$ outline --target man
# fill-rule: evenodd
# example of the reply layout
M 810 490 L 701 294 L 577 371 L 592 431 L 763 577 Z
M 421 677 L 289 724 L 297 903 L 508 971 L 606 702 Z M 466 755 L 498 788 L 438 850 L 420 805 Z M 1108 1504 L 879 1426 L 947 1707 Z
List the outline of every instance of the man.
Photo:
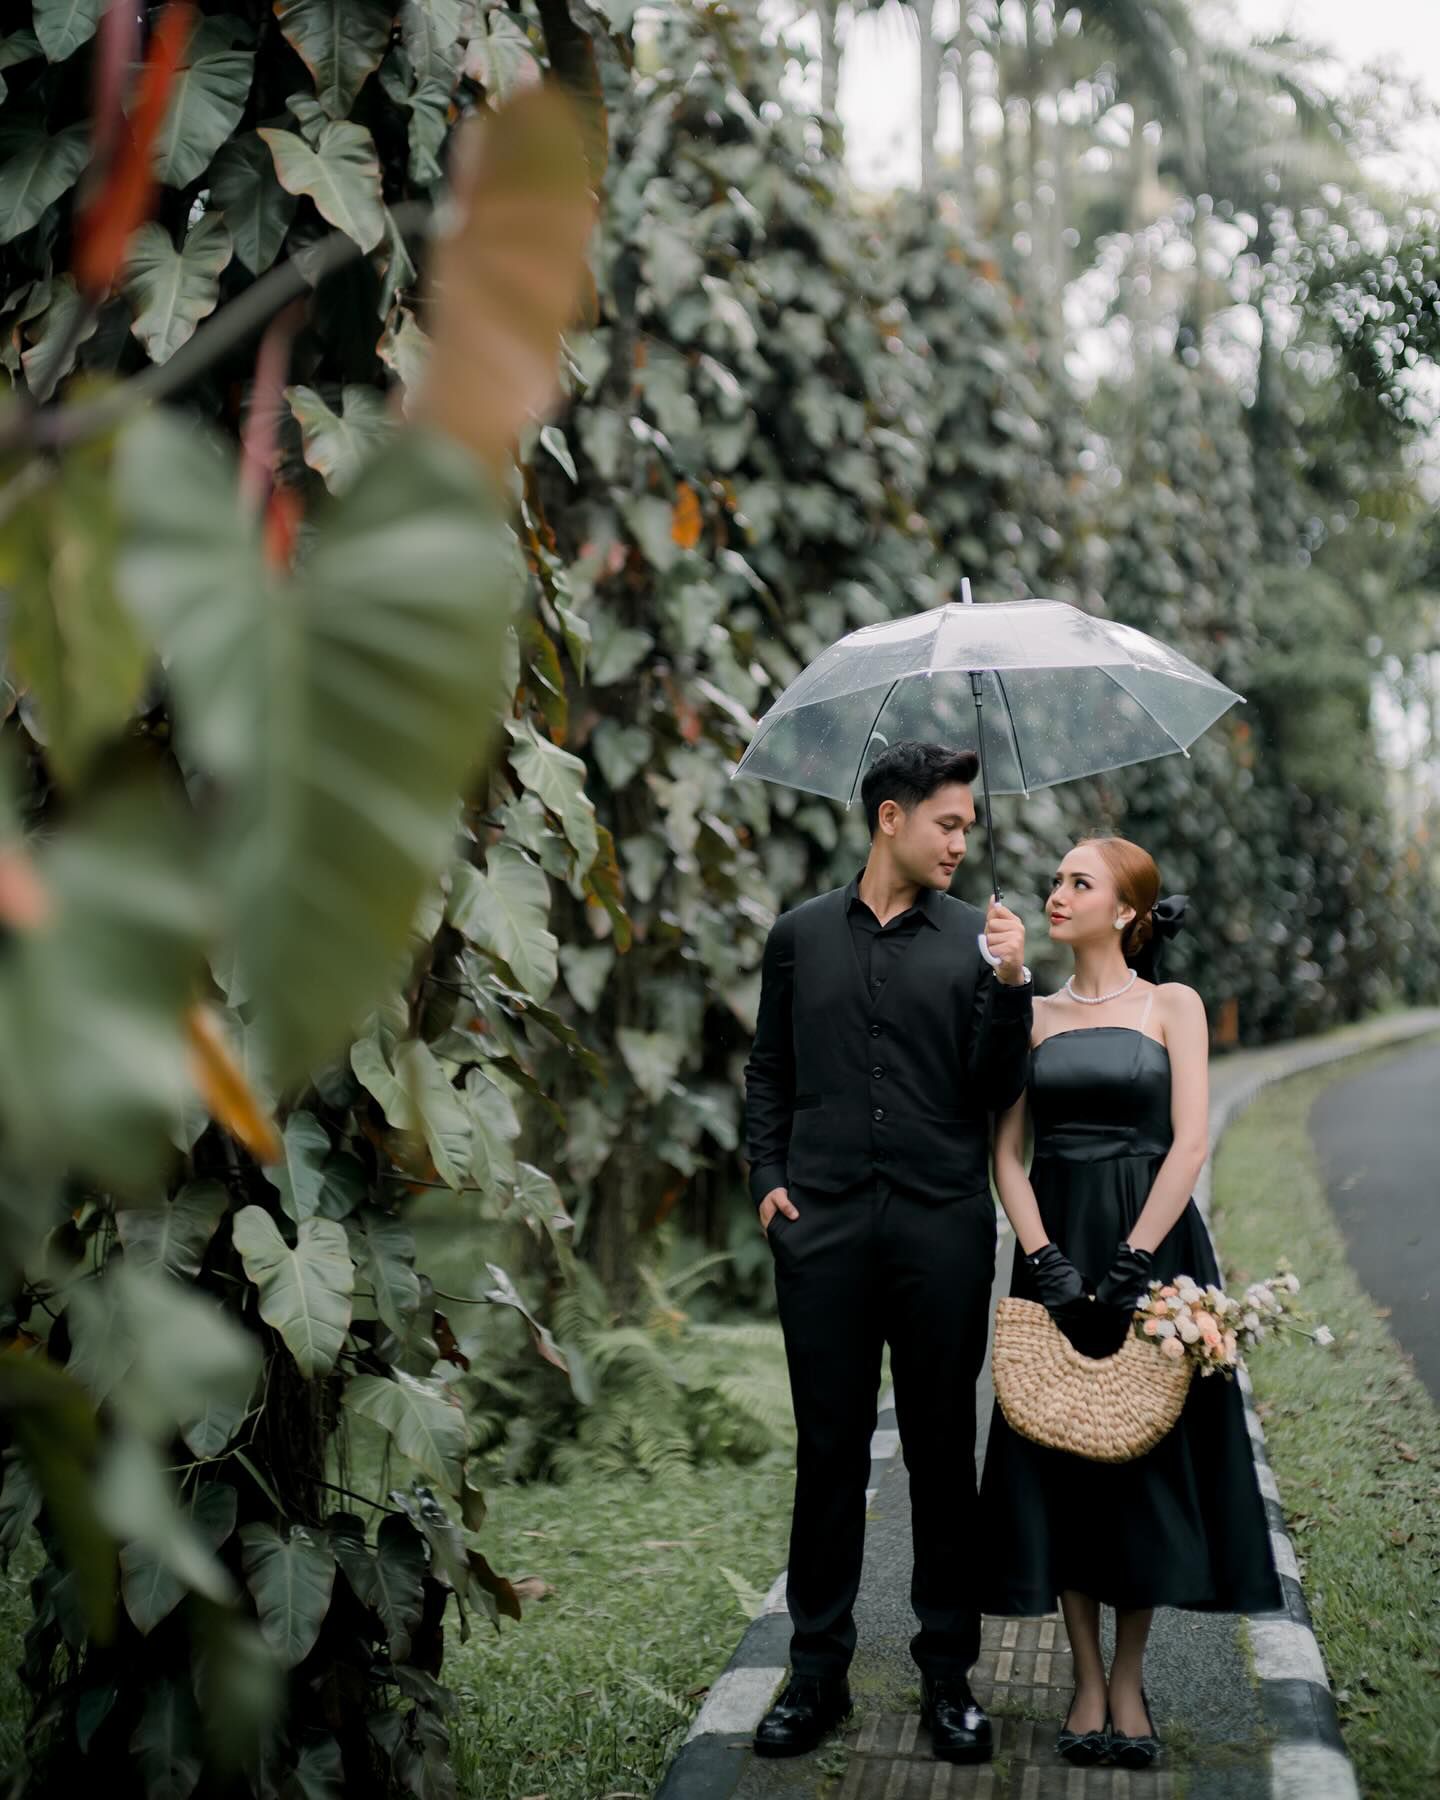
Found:
M 1032 995 L 1021 920 L 993 900 L 987 915 L 947 894 L 974 822 L 975 753 L 908 741 L 880 754 L 860 788 L 872 841 L 865 868 L 847 887 L 817 896 L 777 919 L 766 944 L 756 1036 L 745 1074 L 751 1190 L 771 1247 L 798 1433 L 796 1482 L 788 1572 L 792 1678 L 757 1730 L 756 1752 L 777 1757 L 808 1752 L 851 1711 L 848 1682 L 883 1343 L 890 1343 L 898 1427 L 910 1480 L 913 1556 L 911 1600 L 920 1628 L 910 1647 L 922 1677 L 922 1714 L 938 1758 L 969 1763 L 990 1758 L 991 1726 L 967 1684 L 981 1641 L 976 1592 L 975 1386 L 984 1357 L 996 1235 L 988 1177 L 988 1115 L 1012 1105 L 1027 1080 Z M 979 953 L 981 927 L 995 972 Z

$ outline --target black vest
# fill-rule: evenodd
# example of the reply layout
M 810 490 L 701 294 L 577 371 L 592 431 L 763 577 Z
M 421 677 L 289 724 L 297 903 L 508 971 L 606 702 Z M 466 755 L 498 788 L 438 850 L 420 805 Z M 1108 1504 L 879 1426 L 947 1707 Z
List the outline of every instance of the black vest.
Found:
M 976 942 L 985 920 L 979 909 L 945 894 L 932 912 L 940 928 L 922 922 L 873 1003 L 858 961 L 847 915 L 846 889 L 837 889 L 802 904 L 795 913 L 792 1021 L 796 1091 L 788 1158 L 788 1178 L 799 1186 L 835 1192 L 866 1179 L 883 1179 L 938 1201 L 987 1189 L 989 1137 L 987 1106 L 970 1071 L 982 962 Z

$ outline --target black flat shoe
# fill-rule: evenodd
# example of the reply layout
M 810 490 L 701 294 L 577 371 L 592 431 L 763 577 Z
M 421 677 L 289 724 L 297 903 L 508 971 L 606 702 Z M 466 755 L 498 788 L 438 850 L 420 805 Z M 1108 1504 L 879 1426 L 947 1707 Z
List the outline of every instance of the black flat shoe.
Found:
M 976 1701 L 966 1681 L 962 1677 L 931 1681 L 922 1677 L 921 1722 L 929 1731 L 935 1758 L 954 1763 L 978 1763 L 990 1761 L 993 1752 L 992 1722 Z
M 1141 1695 L 1148 1721 L 1151 1725 L 1150 1733 L 1132 1737 L 1111 1731 L 1109 1742 L 1110 1761 L 1121 1767 L 1138 1770 L 1151 1767 L 1157 1760 L 1163 1748 L 1163 1742 L 1154 1731 L 1153 1716 L 1147 1696 L 1142 1688 Z
M 754 1748 L 757 1756 L 778 1758 L 805 1754 L 816 1749 L 829 1732 L 851 1715 L 852 1703 L 847 1680 L 792 1676 L 777 1701 L 761 1720 L 756 1730 Z
M 1057 1734 L 1055 1746 L 1057 1753 L 1075 1766 L 1095 1766 L 1104 1760 L 1109 1752 L 1112 1739 L 1112 1731 L 1108 1715 L 1103 1729 L 1084 1732 L 1070 1731 L 1064 1722 Z M 1070 1704 L 1065 1716 L 1067 1722 L 1073 1707 L 1077 1690 L 1073 1690 Z

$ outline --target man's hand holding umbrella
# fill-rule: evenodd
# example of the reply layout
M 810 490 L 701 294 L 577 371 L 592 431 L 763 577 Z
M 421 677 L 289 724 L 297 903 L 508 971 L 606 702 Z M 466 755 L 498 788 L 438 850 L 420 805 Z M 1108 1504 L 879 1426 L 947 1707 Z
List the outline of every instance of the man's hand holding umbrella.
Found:
M 992 895 L 986 917 L 984 936 L 985 953 L 999 981 L 1010 986 L 1020 985 L 1028 978 L 1024 964 L 1025 928 L 1022 919 Z

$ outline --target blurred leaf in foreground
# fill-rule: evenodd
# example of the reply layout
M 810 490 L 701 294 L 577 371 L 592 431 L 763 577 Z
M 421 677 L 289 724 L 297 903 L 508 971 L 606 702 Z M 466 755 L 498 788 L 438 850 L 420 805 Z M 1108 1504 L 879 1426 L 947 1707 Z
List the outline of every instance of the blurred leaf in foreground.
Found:
M 173 684 L 182 748 L 220 781 L 229 809 L 218 855 L 227 919 L 267 1065 L 281 1081 L 300 1075 L 334 1047 L 377 996 L 403 948 L 416 904 L 451 848 L 456 792 L 486 751 L 496 704 L 497 650 L 512 603 L 512 562 L 503 525 L 479 470 L 458 447 L 420 433 L 398 433 L 318 517 L 312 553 L 292 581 L 281 584 L 265 567 L 254 523 L 237 502 L 234 460 L 171 417 L 150 416 L 126 433 L 117 456 L 125 536 L 121 589 L 161 650 Z
M 108 793 L 81 813 L 36 859 L 36 874 L 51 903 L 49 917 L 32 929 L 16 933 L 0 962 L 0 1121 L 9 1154 L 36 1168 L 71 1168 L 126 1189 L 142 1187 L 163 1172 L 172 1155 L 169 1132 L 188 1082 L 183 1016 L 202 970 L 207 903 L 172 796 L 159 780 L 140 780 Z
M 452 160 L 458 223 L 435 247 L 429 327 L 433 348 L 412 415 L 469 445 L 498 478 L 524 425 L 550 407 L 556 394 L 559 338 L 575 316 L 585 274 L 585 252 L 593 217 L 584 150 L 574 114 L 557 90 L 542 89 L 522 94 L 494 115 L 477 115 L 462 129 Z

